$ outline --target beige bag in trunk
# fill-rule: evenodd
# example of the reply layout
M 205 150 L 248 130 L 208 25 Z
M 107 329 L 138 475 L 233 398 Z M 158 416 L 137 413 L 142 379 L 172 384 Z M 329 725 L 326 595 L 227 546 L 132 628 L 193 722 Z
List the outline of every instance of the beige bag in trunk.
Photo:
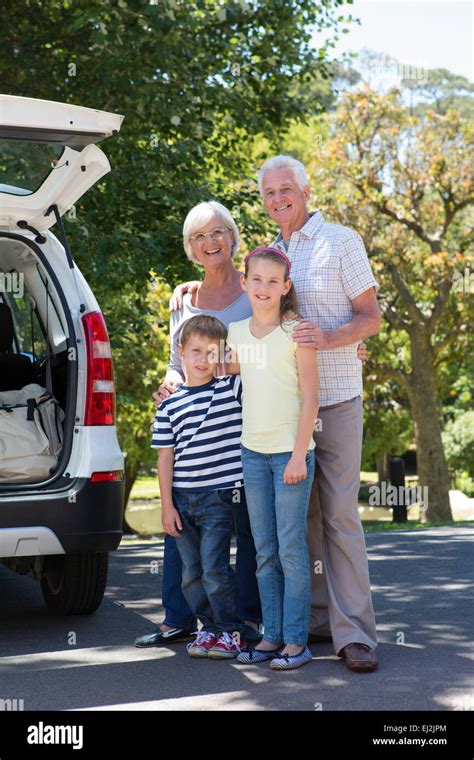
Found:
M 0 483 L 25 483 L 39 481 L 48 478 L 57 465 L 62 446 L 64 413 L 49 391 L 37 384 L 30 384 L 19 390 L 0 393 Z

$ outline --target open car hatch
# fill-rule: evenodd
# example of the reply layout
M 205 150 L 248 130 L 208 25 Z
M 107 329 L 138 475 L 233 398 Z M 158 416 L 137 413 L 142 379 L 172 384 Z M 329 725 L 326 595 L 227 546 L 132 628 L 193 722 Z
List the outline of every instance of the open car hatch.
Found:
M 52 206 L 56 206 L 61 216 L 102 177 L 111 169 L 107 156 L 94 144 L 107 137 L 118 133 L 124 116 L 73 105 L 16 96 L 0 95 L 0 135 L 1 165 L 8 159 L 8 146 L 14 145 L 16 154 L 20 146 L 22 162 L 27 165 L 32 153 L 32 143 L 47 143 L 63 150 L 57 160 L 49 161 L 40 185 L 33 191 L 12 184 L 11 178 L 6 184 L 0 184 L 0 228 L 18 229 L 18 221 L 42 232 L 56 223 L 55 214 L 49 213 Z M 4 181 L 0 173 L 0 183 Z

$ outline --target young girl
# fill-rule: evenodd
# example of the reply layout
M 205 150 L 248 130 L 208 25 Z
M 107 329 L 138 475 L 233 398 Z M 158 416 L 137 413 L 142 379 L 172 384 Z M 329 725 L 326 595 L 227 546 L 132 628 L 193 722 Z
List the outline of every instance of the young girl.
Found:
M 299 346 L 291 339 L 298 309 L 295 293 L 290 277 L 290 262 L 284 254 L 273 248 L 257 248 L 246 257 L 242 286 L 248 294 L 253 313 L 251 318 L 229 324 L 227 343 L 233 352 L 234 363 L 228 365 L 228 372 L 240 372 L 243 386 L 243 428 L 241 441 L 244 482 L 251 525 L 257 552 L 257 576 L 263 612 L 264 638 L 256 647 L 243 649 L 238 658 L 238 662 L 253 663 L 271 659 L 271 669 L 290 669 L 299 667 L 312 659 L 307 644 L 310 609 L 310 573 L 306 534 L 307 511 L 314 474 L 313 430 L 317 416 L 319 382 L 315 350 Z

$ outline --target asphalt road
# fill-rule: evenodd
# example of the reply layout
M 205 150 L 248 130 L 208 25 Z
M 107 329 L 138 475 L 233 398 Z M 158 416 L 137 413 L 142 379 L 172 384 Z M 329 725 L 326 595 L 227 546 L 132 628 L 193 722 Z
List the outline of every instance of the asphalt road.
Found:
M 0 568 L 0 699 L 20 699 L 25 710 L 119 709 L 124 710 L 371 710 L 474 710 L 473 627 L 473 527 L 456 527 L 418 531 L 374 533 L 367 536 L 374 604 L 378 621 L 380 669 L 375 673 L 363 674 L 351 673 L 335 655 L 330 644 L 312 646 L 313 662 L 294 672 L 271 672 L 267 662 L 258 666 L 238 666 L 235 662 L 197 661 L 189 658 L 182 643 L 166 649 L 139 650 L 133 647 L 134 636 L 154 630 L 161 617 L 161 569 L 162 542 L 125 542 L 111 558 L 107 596 L 97 613 L 89 617 L 56 618 L 46 611 L 38 583 Z

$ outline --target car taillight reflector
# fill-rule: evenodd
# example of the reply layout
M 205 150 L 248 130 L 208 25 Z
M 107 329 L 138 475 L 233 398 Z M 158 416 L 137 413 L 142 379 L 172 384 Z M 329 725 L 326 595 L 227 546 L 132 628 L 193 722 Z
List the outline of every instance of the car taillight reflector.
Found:
M 123 471 L 108 471 L 106 472 L 96 472 L 92 474 L 91 479 L 92 482 L 108 482 L 123 481 Z
M 88 426 L 105 425 L 115 425 L 115 392 L 111 349 L 108 334 L 104 319 L 100 312 L 88 312 L 81 317 L 86 340 L 87 366 L 86 399 L 84 425 Z

